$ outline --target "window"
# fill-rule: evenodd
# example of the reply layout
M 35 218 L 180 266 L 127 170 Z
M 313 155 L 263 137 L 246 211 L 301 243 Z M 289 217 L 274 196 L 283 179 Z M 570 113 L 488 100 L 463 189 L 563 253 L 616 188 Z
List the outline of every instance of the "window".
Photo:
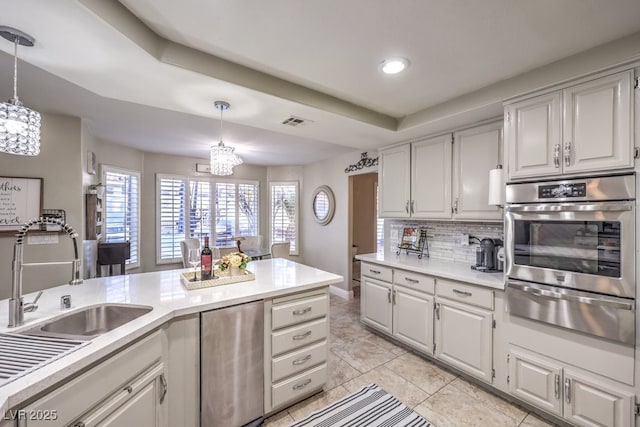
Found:
M 216 238 L 216 246 L 223 247 L 235 246 L 234 236 L 250 236 L 259 234 L 258 220 L 259 216 L 258 208 L 259 204 L 259 187 L 257 182 L 238 182 L 225 181 L 225 182 L 215 182 L 215 212 L 216 224 L 215 228 Z
M 109 166 L 102 166 L 102 181 L 105 185 L 105 237 L 107 242 L 130 242 L 130 257 L 126 262 L 127 267 L 136 267 L 140 266 L 139 257 L 139 226 L 140 172 L 132 171 Z
M 173 263 L 181 261 L 181 253 L 180 242 L 189 237 L 203 240 L 205 236 L 211 236 L 211 226 L 212 222 L 211 209 L 211 183 L 203 180 L 195 180 L 187 181 L 186 177 L 158 174 L 156 179 L 158 224 L 157 237 L 157 263 Z
M 290 254 L 298 254 L 298 183 L 296 182 L 270 182 L 271 204 L 271 243 L 291 241 Z

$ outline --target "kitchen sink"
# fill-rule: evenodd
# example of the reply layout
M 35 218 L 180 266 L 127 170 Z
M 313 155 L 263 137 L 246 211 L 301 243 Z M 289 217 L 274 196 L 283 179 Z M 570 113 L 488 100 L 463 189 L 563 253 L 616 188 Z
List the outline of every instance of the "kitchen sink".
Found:
M 88 340 L 112 330 L 125 324 L 151 311 L 153 307 L 127 304 L 103 304 L 85 308 L 66 315 L 23 332 L 23 334 L 31 335 L 48 336 L 70 338 L 81 340 Z

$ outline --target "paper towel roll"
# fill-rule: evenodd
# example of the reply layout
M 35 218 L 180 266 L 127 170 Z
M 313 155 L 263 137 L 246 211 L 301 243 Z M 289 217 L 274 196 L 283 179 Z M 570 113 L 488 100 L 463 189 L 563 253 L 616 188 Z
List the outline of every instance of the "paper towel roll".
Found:
M 490 170 L 489 183 L 489 188 L 488 205 L 504 205 L 504 196 L 505 188 L 502 168 L 498 168 Z

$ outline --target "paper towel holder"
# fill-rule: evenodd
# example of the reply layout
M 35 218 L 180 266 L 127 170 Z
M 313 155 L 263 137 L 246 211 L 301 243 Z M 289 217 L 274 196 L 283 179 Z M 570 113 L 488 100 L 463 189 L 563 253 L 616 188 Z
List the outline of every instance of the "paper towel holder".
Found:
M 498 164 L 495 169 L 489 170 L 489 185 L 488 204 L 496 206 L 502 208 L 504 204 L 504 178 L 502 166 L 501 164 Z

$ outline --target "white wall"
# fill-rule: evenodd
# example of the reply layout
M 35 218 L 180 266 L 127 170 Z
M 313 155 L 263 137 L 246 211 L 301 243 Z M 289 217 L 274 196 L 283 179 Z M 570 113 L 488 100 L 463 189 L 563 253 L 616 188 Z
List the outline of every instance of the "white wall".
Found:
M 81 240 L 84 236 L 84 218 L 83 199 L 78 196 L 82 193 L 82 170 L 81 123 L 79 118 L 50 114 L 42 114 L 41 133 L 41 152 L 39 156 L 29 157 L 6 154 L 0 154 L 0 175 L 6 176 L 43 178 L 43 200 L 42 207 L 46 209 L 62 209 L 66 211 L 66 220 L 80 235 Z M 62 266 L 32 267 L 24 267 L 23 283 L 24 293 L 30 292 L 55 286 L 68 282 L 71 278 L 71 265 Z M 60 243 L 43 245 L 24 245 L 24 262 L 64 261 L 73 259 L 73 246 L 66 234 L 56 234 Z M 11 290 L 11 262 L 13 255 L 14 233 L 0 234 L 0 284 L 0 299 L 9 298 Z M 80 252 L 83 245 L 79 245 Z

